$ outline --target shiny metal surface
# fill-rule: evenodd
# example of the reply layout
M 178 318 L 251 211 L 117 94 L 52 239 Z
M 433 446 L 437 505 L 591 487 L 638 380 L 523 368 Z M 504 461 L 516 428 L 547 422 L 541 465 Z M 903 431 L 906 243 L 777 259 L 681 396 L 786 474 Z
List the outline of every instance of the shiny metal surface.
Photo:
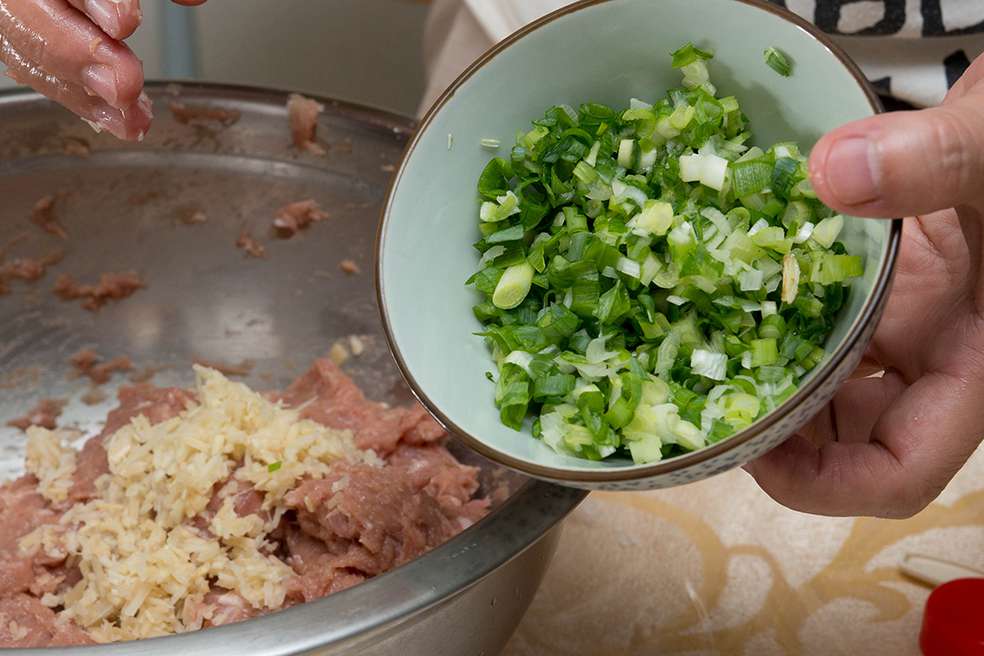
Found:
M 318 128 L 328 156 L 300 155 L 289 147 L 283 93 L 237 87 L 157 84 L 150 87 L 158 119 L 143 145 L 122 144 L 104 135 L 95 135 L 85 125 L 31 93 L 0 94 L 0 248 L 10 243 L 8 257 L 36 257 L 64 248 L 66 257 L 38 283 L 12 283 L 13 293 L 0 297 L 0 424 L 20 415 L 43 396 L 69 400 L 61 423 L 92 433 L 112 403 L 90 406 L 79 400 L 87 386 L 69 378 L 69 355 L 88 346 L 108 357 L 129 355 L 137 367 L 158 367 L 157 384 L 189 384 L 194 359 L 225 363 L 256 362 L 245 381 L 259 389 L 282 387 L 340 338 L 360 335 L 368 350 L 345 365 L 371 397 L 391 402 L 405 401 L 409 396 L 386 349 L 373 299 L 370 268 L 374 233 L 387 182 L 413 127 L 407 119 L 330 100 Z M 533 596 L 556 545 L 560 520 L 583 499 L 584 493 L 523 479 L 454 444 L 458 457 L 482 466 L 484 490 L 506 489 L 489 518 L 430 554 L 386 575 L 329 598 L 238 625 L 161 639 L 79 650 L 79 654 L 484 654 L 492 656 L 505 644 Z M 132 270 L 140 272 L 149 287 L 94 314 L 51 294 L 56 275 L 67 272 L 88 283 L 104 272 Z M 314 197 L 332 216 L 291 240 L 277 240 L 269 233 L 275 210 L 287 202 Z M 235 126 L 178 124 L 166 108 L 169 101 L 234 109 L 242 114 Z M 39 230 L 30 220 L 32 205 L 48 193 L 56 195 L 55 214 L 70 235 L 65 243 Z M 0 480 L 20 473 L 23 435 L 5 426 L 0 429 Z M 246 258 L 234 244 L 244 228 L 267 245 L 265 259 Z M 337 268 L 342 259 L 353 259 L 363 272 L 349 276 Z M 197 211 L 205 214 L 204 224 L 187 221 Z M 83 143 L 92 150 L 87 157 L 78 154 Z

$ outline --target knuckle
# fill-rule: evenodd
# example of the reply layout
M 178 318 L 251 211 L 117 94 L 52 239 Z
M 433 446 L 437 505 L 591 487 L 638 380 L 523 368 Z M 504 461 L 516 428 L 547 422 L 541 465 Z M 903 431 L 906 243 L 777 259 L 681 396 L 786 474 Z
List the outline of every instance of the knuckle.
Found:
M 914 516 L 926 508 L 936 495 L 931 493 L 930 486 L 924 482 L 906 477 L 893 477 L 892 482 L 882 489 L 883 497 L 874 514 L 879 517 L 889 519 L 906 519 Z
M 974 125 L 962 113 L 947 107 L 940 107 L 930 113 L 925 149 L 931 158 L 929 170 L 933 172 L 938 185 L 954 198 L 964 200 L 960 197 L 970 191 L 978 192 L 982 170 L 981 162 L 984 158 L 983 140 L 979 134 L 981 127 Z

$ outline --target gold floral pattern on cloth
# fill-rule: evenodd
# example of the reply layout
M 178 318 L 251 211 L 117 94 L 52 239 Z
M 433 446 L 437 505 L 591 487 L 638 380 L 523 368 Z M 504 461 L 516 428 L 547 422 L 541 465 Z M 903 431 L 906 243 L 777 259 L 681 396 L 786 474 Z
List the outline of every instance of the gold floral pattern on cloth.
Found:
M 558 554 L 537 597 L 504 656 L 571 656 L 728 655 L 771 656 L 889 654 L 902 656 L 919 654 L 917 639 L 928 588 L 907 579 L 897 567 L 907 553 L 929 554 L 984 571 L 984 453 L 981 449 L 934 504 L 910 520 L 827 518 L 802 514 L 781 507 L 764 494 L 747 474 L 738 470 L 696 484 L 652 493 L 595 493 L 567 522 Z

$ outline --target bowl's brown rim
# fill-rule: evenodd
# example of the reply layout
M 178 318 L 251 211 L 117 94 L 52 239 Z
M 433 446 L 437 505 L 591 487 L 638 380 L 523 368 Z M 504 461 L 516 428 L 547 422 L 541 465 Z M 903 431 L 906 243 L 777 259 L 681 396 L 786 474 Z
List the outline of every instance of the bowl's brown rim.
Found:
M 495 448 L 461 428 L 445 414 L 420 386 L 406 362 L 394 336 L 383 287 L 383 267 L 382 250 L 396 190 L 405 172 L 408 161 L 426 130 L 443 107 L 470 78 L 499 54 L 517 42 L 556 20 L 590 7 L 620 0 L 582 0 L 551 13 L 522 28 L 488 50 L 461 74 L 426 113 L 403 155 L 388 191 L 375 242 L 375 287 L 385 335 L 397 364 L 415 395 L 436 419 L 478 453 L 498 463 L 538 478 L 569 484 L 596 484 L 645 479 L 667 474 L 710 460 L 751 440 L 785 417 L 818 389 L 853 349 L 867 326 L 876 316 L 887 298 L 902 233 L 902 219 L 892 219 L 886 253 L 873 288 L 847 334 L 821 370 L 817 372 L 789 399 L 757 422 L 727 439 L 700 450 L 650 465 L 591 470 L 578 470 L 553 467 L 518 458 Z M 829 51 L 852 76 L 866 96 L 875 114 L 883 113 L 884 109 L 879 97 L 858 66 L 831 38 L 813 25 L 787 9 L 763 0 L 734 0 L 776 16 L 799 28 Z

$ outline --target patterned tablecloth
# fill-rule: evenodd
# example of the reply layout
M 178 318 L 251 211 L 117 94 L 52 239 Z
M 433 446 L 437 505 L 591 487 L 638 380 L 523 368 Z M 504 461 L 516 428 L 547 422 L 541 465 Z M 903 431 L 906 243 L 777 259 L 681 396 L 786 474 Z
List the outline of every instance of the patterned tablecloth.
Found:
M 568 521 L 557 557 L 541 590 L 504 656 L 630 656 L 702 654 L 797 655 L 919 654 L 917 641 L 923 605 L 930 590 L 904 577 L 897 566 L 907 553 L 928 554 L 984 570 L 984 452 L 981 448 L 940 498 L 926 510 L 907 521 L 816 517 L 785 509 L 767 497 L 744 471 L 734 471 L 700 483 L 653 493 L 595 493 Z
M 559 551 L 544 584 L 504 656 L 628 656 L 716 654 L 760 656 L 917 655 L 922 609 L 930 589 L 903 577 L 897 566 L 907 553 L 928 554 L 984 571 L 984 448 L 979 451 L 938 500 L 925 511 L 907 521 L 816 517 L 795 512 L 775 504 L 741 469 L 686 487 L 650 493 L 594 493 L 568 521 Z M 422 107 L 427 107 L 465 66 L 493 43 L 469 12 L 456 11 L 451 1 L 438 3 L 427 45 L 430 85 Z

